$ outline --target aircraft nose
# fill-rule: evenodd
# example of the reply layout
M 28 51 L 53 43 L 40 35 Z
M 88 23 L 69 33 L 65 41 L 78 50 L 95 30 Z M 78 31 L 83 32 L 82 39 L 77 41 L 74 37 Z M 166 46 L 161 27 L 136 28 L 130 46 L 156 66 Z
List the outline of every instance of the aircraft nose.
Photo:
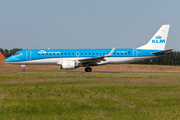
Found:
M 9 59 L 8 58 L 3 62 L 8 63 L 9 61 Z
M 5 61 L 5 63 L 10 63 L 11 62 L 11 58 L 7 58 Z

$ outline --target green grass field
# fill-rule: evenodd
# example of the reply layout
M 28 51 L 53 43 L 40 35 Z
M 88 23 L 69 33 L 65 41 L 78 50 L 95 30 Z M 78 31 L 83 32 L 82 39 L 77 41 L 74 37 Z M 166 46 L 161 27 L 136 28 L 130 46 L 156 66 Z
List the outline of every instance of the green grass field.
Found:
M 116 119 L 129 120 L 133 119 L 138 120 L 145 120 L 180 119 L 180 75 L 162 75 L 116 74 L 102 74 L 70 73 L 61 74 L 51 73 L 0 73 L 0 119 L 8 119 L 12 120 L 26 119 L 30 120 L 31 119 L 35 120 L 54 119 L 102 119 Z

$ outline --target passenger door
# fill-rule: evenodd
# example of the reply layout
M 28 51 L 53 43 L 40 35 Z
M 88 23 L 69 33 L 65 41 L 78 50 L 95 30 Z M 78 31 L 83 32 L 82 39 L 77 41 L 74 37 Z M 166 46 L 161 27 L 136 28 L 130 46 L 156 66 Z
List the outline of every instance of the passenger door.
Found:
M 138 58 L 138 54 L 137 49 L 133 49 L 133 57 L 134 59 Z
M 27 60 L 31 60 L 31 52 L 32 51 L 28 50 L 26 52 L 26 58 Z

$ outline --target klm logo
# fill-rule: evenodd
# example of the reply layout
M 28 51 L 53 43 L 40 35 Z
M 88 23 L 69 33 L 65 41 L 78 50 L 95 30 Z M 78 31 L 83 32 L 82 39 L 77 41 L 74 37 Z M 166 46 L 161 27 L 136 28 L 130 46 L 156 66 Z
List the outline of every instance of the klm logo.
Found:
M 39 51 L 41 52 L 37 52 L 40 54 L 41 53 L 42 55 L 42 53 L 46 54 L 47 52 L 43 50 Z
M 162 39 L 162 36 L 159 36 L 159 35 L 155 37 L 157 39 L 153 39 L 152 42 L 153 43 L 165 43 L 165 39 Z

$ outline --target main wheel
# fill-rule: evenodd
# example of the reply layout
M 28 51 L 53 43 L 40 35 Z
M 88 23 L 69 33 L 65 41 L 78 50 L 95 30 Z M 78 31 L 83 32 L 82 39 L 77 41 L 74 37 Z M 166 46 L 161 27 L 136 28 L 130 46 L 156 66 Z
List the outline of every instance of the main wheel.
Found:
M 26 72 L 26 69 L 22 69 L 23 72 Z
M 86 67 L 85 70 L 85 72 L 92 72 L 92 69 L 90 67 Z

